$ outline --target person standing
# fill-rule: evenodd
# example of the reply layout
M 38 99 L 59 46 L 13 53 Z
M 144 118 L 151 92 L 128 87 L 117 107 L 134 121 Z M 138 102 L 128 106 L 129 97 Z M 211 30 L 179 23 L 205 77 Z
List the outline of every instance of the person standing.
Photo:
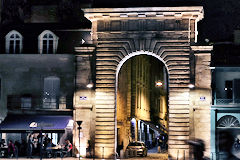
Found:
M 32 134 L 30 134 L 28 139 L 27 146 L 27 158 L 32 158 L 33 142 L 33 139 Z
M 64 149 L 66 153 L 65 158 L 67 155 L 67 157 L 71 156 L 72 148 L 73 148 L 71 142 L 68 140 L 64 141 L 66 142 Z
M 20 146 L 21 144 L 17 141 L 16 140 L 14 144 L 15 148 L 15 157 L 18 158 L 19 150 L 20 150 Z
M 14 155 L 15 151 L 15 147 L 12 141 L 13 140 L 9 140 L 8 149 L 8 155 L 11 159 Z

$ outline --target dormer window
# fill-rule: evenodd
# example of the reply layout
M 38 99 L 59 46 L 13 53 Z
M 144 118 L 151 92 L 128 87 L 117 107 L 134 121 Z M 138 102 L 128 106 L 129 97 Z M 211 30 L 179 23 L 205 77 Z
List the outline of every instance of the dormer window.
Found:
M 41 54 L 51 54 L 56 53 L 58 43 L 58 39 L 59 39 L 54 33 L 48 30 L 46 30 L 40 34 L 38 38 L 38 43 L 39 41 L 38 47 L 40 55 Z
M 5 49 L 6 47 L 6 53 L 9 53 L 18 54 L 22 52 L 22 43 L 23 39 L 22 35 L 18 32 L 14 30 L 10 32 L 6 35 L 5 39 L 6 39 Z

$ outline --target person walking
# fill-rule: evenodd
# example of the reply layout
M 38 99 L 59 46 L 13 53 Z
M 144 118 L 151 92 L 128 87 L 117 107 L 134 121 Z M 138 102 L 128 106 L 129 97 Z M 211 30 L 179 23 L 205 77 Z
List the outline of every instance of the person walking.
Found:
M 204 142 L 202 141 L 204 140 L 198 139 L 194 140 L 188 140 L 187 143 L 191 145 L 193 148 L 193 150 L 194 160 L 204 160 L 203 155 L 204 157 L 205 146 Z

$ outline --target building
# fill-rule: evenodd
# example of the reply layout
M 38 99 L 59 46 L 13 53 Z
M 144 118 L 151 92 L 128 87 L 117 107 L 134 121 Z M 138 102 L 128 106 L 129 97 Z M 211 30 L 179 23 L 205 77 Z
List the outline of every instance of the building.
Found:
M 71 15 L 72 9 L 76 9 L 80 7 L 78 3 L 73 4 L 63 1 L 50 1 L 52 3 L 28 1 L 1 1 L 2 7 L 0 50 L 1 61 L 0 63 L 1 67 L 0 71 L 1 75 L 1 95 L 0 106 L 1 110 L 0 114 L 1 124 L 1 139 L 10 140 L 17 141 L 27 140 L 29 133 L 33 133 L 36 139 L 35 147 L 40 140 L 38 134 L 47 134 L 52 140 L 54 144 L 65 144 L 64 139 L 70 139 L 72 143 L 73 127 L 73 100 L 75 88 L 75 84 L 76 60 L 77 54 L 73 47 L 83 44 L 83 38 L 87 43 L 91 43 L 89 38 L 91 24 L 82 22 L 81 16 L 82 14 L 81 10 Z M 74 16 L 78 16 L 80 20 L 75 21 L 74 26 L 72 23 Z M 33 152 L 39 152 L 39 148 L 36 148 Z
M 239 44 L 235 42 L 229 42 L 219 43 L 214 46 L 214 50 L 213 54 L 214 60 L 211 65 L 212 67 L 212 73 L 213 81 L 212 85 L 213 91 L 213 103 L 211 107 L 211 128 L 212 132 L 211 137 L 211 150 L 213 159 L 220 159 L 226 157 L 229 150 L 233 151 L 234 156 L 238 157 L 237 147 L 239 136 L 239 88 L 239 55 L 238 57 Z M 224 145 L 223 139 L 228 137 L 228 146 Z
M 89 141 L 94 147 L 94 153 L 97 157 L 108 158 L 115 156 L 115 152 L 121 147 L 125 150 L 130 140 L 140 140 L 152 146 L 154 140 L 161 134 L 168 134 L 168 154 L 174 158 L 183 159 L 189 159 L 189 146 L 185 140 L 200 138 L 206 142 L 206 154 L 210 156 L 210 118 L 211 90 L 211 75 L 210 66 L 212 46 L 197 46 L 197 24 L 203 17 L 203 8 L 195 3 L 165 3 L 156 7 L 147 7 L 139 6 L 130 8 L 96 8 L 104 4 L 94 1 L 91 8 L 80 9 L 89 5 L 87 3 L 81 5 L 76 1 L 43 1 L 39 2 L 31 1 L 25 1 L 26 5 L 21 5 L 13 1 L 3 1 L 2 5 L 1 48 L 0 74 L 1 80 L 1 109 L 2 125 L 6 123 L 11 116 L 39 115 L 52 117 L 57 116 L 72 116 L 72 140 L 75 154 L 79 153 L 85 157 Z M 77 122 L 82 121 L 81 130 L 78 130 Z M 9 14 L 16 10 L 20 11 L 13 14 Z M 188 4 L 188 7 L 183 7 L 183 4 Z M 191 84 L 195 88 L 188 88 Z M 86 86 L 93 85 L 91 89 Z M 1 131 L 5 130 L 2 126 Z

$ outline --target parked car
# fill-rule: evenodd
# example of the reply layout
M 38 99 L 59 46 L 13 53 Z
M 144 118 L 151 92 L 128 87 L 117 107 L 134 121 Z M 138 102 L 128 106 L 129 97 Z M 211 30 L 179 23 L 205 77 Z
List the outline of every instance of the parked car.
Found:
M 146 157 L 147 155 L 148 150 L 145 144 L 143 143 L 145 142 L 133 141 L 135 142 L 130 142 L 127 147 L 127 149 L 137 150 L 135 151 L 137 151 L 137 155 L 140 155 Z

